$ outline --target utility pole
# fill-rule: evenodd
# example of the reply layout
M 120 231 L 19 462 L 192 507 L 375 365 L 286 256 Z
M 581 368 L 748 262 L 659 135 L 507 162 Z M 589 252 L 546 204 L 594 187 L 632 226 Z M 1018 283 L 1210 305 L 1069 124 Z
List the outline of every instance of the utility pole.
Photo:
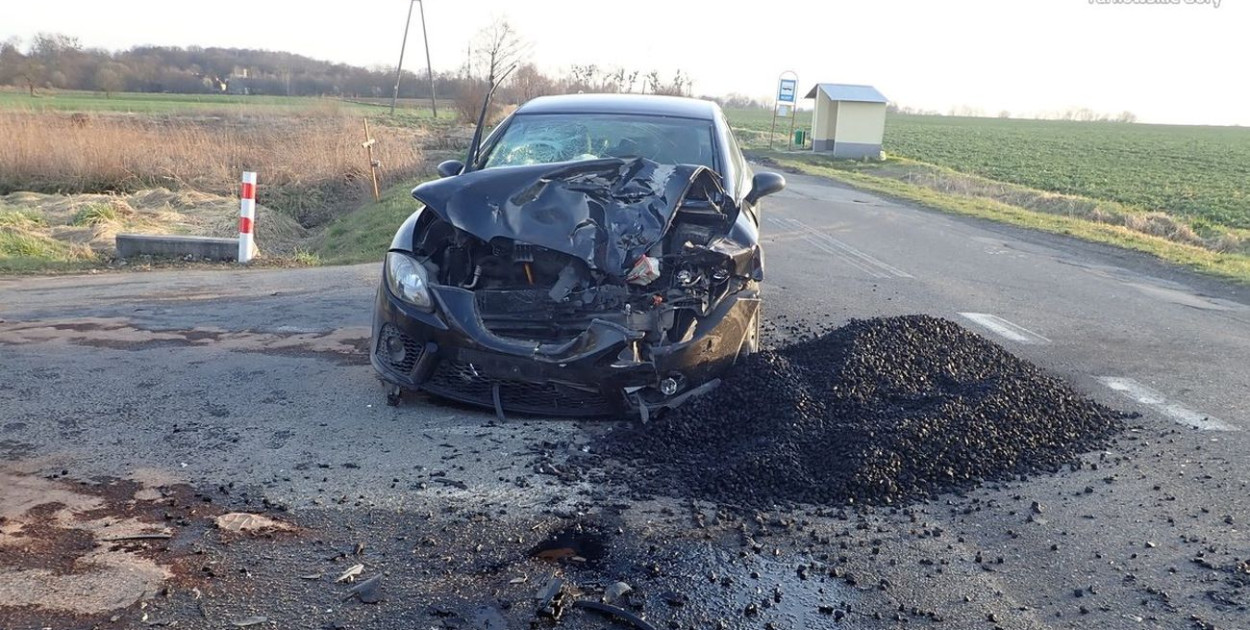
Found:
M 424 17 L 423 2 L 420 0 L 416 0 L 419 6 L 422 28 L 423 39 L 427 62 L 427 70 L 430 87 L 430 97 L 433 117 L 437 120 L 437 109 L 435 93 L 435 86 L 430 55 L 425 21 Z
M 396 78 L 393 91 L 393 95 L 390 112 L 393 116 L 395 110 L 402 71 L 402 67 L 411 17 L 412 9 L 412 2 L 410 2 L 404 32 L 399 60 L 397 64 Z
M 419 5 L 423 39 L 427 62 L 427 70 L 430 86 L 431 95 L 430 97 L 433 117 L 437 118 L 437 110 L 435 92 L 435 86 L 430 55 L 422 0 L 410 0 L 405 26 L 399 61 L 397 65 L 396 77 L 390 111 L 392 115 L 395 111 L 402 74 L 402 66 L 411 19 L 413 4 Z

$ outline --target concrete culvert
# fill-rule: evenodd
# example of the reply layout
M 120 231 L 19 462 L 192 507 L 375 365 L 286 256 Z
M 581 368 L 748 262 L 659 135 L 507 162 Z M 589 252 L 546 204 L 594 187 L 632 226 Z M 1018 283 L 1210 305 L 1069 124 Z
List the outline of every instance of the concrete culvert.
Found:
M 1057 470 L 1081 453 L 1106 446 L 1122 427 L 1123 414 L 1097 404 L 1036 367 L 950 321 L 926 316 L 854 320 L 841 328 L 790 346 L 753 355 L 733 370 L 717 390 L 641 428 L 633 426 L 613 431 L 597 451 L 630 468 L 622 476 L 642 492 L 692 497 L 753 508 L 799 503 L 830 505 L 897 504 L 1016 475 Z

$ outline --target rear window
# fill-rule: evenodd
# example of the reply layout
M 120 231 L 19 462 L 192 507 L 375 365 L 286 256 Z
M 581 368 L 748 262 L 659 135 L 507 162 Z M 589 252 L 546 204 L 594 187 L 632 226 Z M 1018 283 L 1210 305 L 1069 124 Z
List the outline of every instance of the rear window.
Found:
M 609 114 L 532 114 L 515 116 L 486 157 L 484 167 L 521 165 L 609 158 L 642 157 L 663 164 L 696 164 L 715 169 L 711 122 L 693 119 Z

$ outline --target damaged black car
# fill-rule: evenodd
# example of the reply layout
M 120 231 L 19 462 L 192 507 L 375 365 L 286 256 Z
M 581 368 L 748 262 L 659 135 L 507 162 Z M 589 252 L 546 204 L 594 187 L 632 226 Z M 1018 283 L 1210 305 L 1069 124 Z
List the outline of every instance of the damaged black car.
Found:
M 387 254 L 375 304 L 371 361 L 388 388 L 388 403 L 397 405 L 404 391 L 416 390 L 504 412 L 569 416 L 637 414 L 643 417 L 715 388 L 720 372 L 758 347 L 764 262 L 758 235 L 760 198 L 785 187 L 780 174 L 751 172 L 718 106 L 696 99 L 632 95 L 571 95 L 539 98 L 524 104 L 471 149 L 466 163 L 451 161 L 439 165 L 441 179 L 420 185 L 411 193 L 422 205 L 398 230 Z

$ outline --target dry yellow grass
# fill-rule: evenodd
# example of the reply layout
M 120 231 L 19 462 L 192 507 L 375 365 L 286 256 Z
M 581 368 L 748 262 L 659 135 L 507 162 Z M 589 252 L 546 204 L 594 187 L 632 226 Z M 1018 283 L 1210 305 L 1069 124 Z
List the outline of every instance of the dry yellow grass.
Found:
M 155 116 L 18 111 L 0 111 L 0 195 L 22 190 L 49 193 L 128 193 L 156 187 L 234 195 L 242 170 L 259 172 L 259 202 L 289 214 L 305 225 L 317 225 L 356 205 L 370 193 L 367 161 L 361 144 L 363 133 L 361 117 L 336 108 L 321 108 L 295 114 L 276 115 L 258 111 L 237 110 L 215 114 Z M 425 131 L 418 129 L 372 125 L 375 158 L 381 162 L 382 186 L 419 173 L 424 165 L 420 147 Z

